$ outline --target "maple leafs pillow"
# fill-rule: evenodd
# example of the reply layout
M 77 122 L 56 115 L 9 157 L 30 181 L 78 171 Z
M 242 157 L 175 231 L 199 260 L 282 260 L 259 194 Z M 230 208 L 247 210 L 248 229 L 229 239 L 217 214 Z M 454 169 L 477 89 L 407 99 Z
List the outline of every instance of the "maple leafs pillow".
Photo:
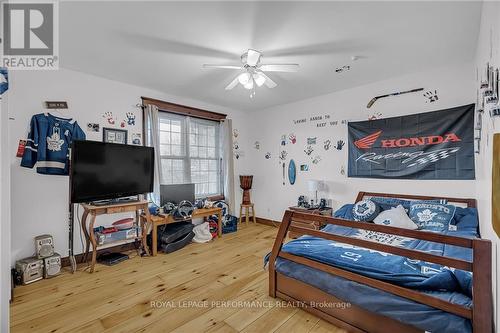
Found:
M 422 202 L 411 203 L 409 217 L 419 228 L 424 230 L 441 232 L 449 229 L 449 225 L 455 213 L 456 207 L 453 205 Z

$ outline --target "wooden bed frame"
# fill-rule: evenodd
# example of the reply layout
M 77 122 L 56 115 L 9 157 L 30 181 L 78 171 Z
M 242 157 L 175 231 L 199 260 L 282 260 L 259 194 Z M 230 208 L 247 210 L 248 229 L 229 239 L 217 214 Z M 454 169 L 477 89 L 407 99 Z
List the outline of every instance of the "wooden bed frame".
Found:
M 398 332 L 424 332 L 415 327 L 353 305 L 344 308 L 317 306 L 313 304 L 333 304 L 339 302 L 348 303 L 304 282 L 285 276 L 275 270 L 275 260 L 279 257 L 304 265 L 396 295 L 466 318 L 471 320 L 474 333 L 489 333 L 493 332 L 491 270 L 491 242 L 483 239 L 470 239 L 416 230 L 411 230 L 368 223 L 362 223 L 336 218 L 297 212 L 286 210 L 271 253 L 269 264 L 269 295 L 293 302 L 307 311 L 339 327 L 351 332 L 371 332 L 375 333 Z M 417 291 L 354 273 L 282 251 L 283 243 L 289 231 L 376 250 L 473 272 L 473 308 L 471 309 L 439 299 Z M 421 251 L 408 249 L 320 231 L 291 226 L 293 219 L 314 221 L 379 232 L 468 248 L 473 249 L 473 258 L 472 262 L 459 259 L 435 255 Z M 369 197 L 386 197 L 417 200 L 447 199 L 449 203 L 464 207 L 476 207 L 476 199 L 470 199 L 360 192 L 356 198 L 356 202 Z

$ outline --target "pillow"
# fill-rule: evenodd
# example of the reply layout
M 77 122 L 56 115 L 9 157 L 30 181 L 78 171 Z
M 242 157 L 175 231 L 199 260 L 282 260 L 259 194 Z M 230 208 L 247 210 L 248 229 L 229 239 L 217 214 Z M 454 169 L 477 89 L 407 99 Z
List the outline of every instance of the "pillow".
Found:
M 421 229 L 432 231 L 444 231 L 449 229 L 449 224 L 455 213 L 456 208 L 454 205 L 440 204 L 421 202 L 417 202 L 411 204 L 409 217 L 418 225 L 420 230 Z
M 398 207 L 394 207 L 389 210 L 382 211 L 374 220 L 375 224 L 385 225 L 414 230 L 419 228 L 408 216 L 403 206 L 401 205 L 396 206 Z
M 408 214 L 412 203 L 430 203 L 443 204 L 447 204 L 447 199 L 425 200 L 408 200 L 396 198 L 388 197 L 373 197 L 369 200 L 371 200 L 378 204 L 382 211 L 390 209 L 401 204 Z
M 372 221 L 379 214 L 380 208 L 376 203 L 370 200 L 363 200 L 356 203 L 352 209 L 352 213 L 354 220 L 359 221 Z

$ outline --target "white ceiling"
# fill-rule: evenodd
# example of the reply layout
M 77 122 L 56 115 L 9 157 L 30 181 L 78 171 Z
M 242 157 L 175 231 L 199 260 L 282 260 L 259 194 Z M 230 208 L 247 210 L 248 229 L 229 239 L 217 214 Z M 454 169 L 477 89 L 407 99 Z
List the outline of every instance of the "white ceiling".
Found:
M 481 13 L 481 2 L 267 2 L 61 2 L 60 7 L 60 66 L 180 96 L 241 110 L 254 110 L 291 102 L 404 74 L 470 60 L 474 57 Z M 273 89 L 262 87 L 258 89 L 255 98 L 249 99 L 249 91 L 240 86 L 227 92 L 223 89 L 239 72 L 230 70 L 202 69 L 202 63 L 238 64 L 240 56 L 248 47 L 263 51 L 265 63 L 300 63 L 299 73 L 270 73 L 269 75 L 279 86 Z M 337 74 L 335 68 L 349 63 L 353 68 L 348 72 Z M 362 56 L 358 61 L 351 62 L 352 55 Z

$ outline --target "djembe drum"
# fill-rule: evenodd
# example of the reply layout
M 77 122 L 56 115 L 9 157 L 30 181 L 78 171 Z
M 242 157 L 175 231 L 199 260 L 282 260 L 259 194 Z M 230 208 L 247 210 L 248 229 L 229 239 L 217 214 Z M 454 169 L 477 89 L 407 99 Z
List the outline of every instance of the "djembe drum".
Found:
M 242 190 L 243 188 L 242 204 L 245 205 L 249 205 L 251 204 L 250 195 L 250 190 L 252 187 L 253 176 L 251 175 L 241 175 L 239 176 L 240 180 L 240 186 Z

